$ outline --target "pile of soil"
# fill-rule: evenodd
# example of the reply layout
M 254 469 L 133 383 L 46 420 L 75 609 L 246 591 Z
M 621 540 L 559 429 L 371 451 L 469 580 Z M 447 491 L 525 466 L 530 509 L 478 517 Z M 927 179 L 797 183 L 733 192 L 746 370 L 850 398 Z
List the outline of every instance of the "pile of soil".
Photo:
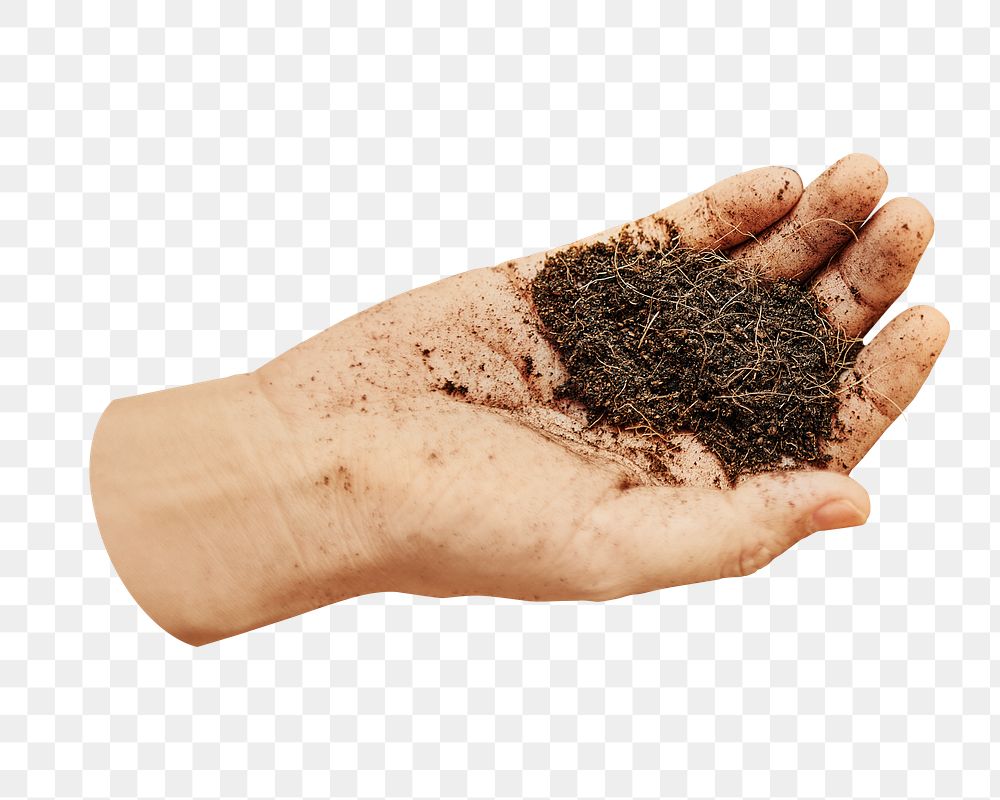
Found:
M 766 279 L 716 252 L 683 249 L 674 230 L 655 241 L 631 229 L 607 241 L 566 248 L 548 257 L 532 285 L 532 296 L 546 336 L 559 354 L 569 377 L 557 390 L 557 396 L 577 401 L 587 409 L 589 421 L 664 437 L 677 432 L 689 432 L 718 457 L 730 481 L 765 470 L 825 465 L 822 442 L 833 437 L 832 423 L 840 401 L 836 379 L 853 364 L 862 342 L 845 337 L 826 320 L 812 294 L 793 281 Z

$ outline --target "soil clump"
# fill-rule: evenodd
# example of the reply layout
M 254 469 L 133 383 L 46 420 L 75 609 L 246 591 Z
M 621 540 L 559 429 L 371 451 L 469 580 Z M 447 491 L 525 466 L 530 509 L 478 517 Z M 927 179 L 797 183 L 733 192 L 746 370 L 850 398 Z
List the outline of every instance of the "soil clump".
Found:
M 792 280 L 770 280 L 715 251 L 691 251 L 680 246 L 675 230 L 655 240 L 629 227 L 610 240 L 566 248 L 549 255 L 530 290 L 547 339 L 557 351 L 569 376 L 555 394 L 578 402 L 587 409 L 589 425 L 601 423 L 664 439 L 681 432 L 690 432 L 720 460 L 729 481 L 766 470 L 826 465 L 823 442 L 835 437 L 834 420 L 840 401 L 839 377 L 854 363 L 862 341 L 846 337 L 827 320 L 810 291 Z

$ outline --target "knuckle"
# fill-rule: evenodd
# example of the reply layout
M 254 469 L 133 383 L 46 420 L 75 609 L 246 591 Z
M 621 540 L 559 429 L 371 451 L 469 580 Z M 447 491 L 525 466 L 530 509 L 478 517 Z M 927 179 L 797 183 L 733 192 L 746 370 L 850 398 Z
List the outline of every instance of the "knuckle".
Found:
M 585 591 L 582 599 L 594 602 L 605 602 L 623 597 L 631 593 L 620 584 L 607 582 L 593 584 Z
M 572 549 L 573 575 L 576 595 L 581 599 L 589 601 L 602 602 L 619 598 L 632 593 L 629 589 L 631 583 L 627 557 L 611 536 L 598 527 L 584 526 L 577 533 L 575 545 Z
M 614 559 L 604 557 L 599 553 L 593 553 L 590 558 L 579 564 L 576 576 L 577 589 L 581 599 L 598 602 L 602 602 L 622 597 L 630 593 L 626 587 L 627 582 L 618 562 Z
M 725 577 L 746 577 L 755 573 L 771 563 L 778 554 L 770 543 L 758 541 L 751 542 L 740 548 Z

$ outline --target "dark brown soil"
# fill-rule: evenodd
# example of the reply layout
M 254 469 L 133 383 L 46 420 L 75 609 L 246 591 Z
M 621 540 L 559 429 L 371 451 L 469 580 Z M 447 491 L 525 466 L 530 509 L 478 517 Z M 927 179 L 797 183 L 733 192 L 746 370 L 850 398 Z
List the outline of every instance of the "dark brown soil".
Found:
M 836 379 L 854 363 L 861 341 L 845 338 L 824 318 L 811 294 L 791 280 L 769 281 L 742 268 L 718 252 L 683 250 L 672 231 L 657 243 L 627 229 L 618 238 L 581 247 L 575 245 L 550 256 L 532 284 L 532 294 L 546 337 L 558 352 L 569 376 L 556 395 L 583 403 L 591 425 L 602 423 L 668 439 L 671 433 L 690 432 L 718 457 L 729 479 L 772 469 L 824 465 L 830 458 L 822 453 L 823 440 L 834 438 L 833 420 L 840 401 Z
M 440 388 L 450 395 L 459 395 L 464 396 L 468 394 L 469 390 L 468 386 L 460 384 L 456 384 L 452 379 L 446 379 Z

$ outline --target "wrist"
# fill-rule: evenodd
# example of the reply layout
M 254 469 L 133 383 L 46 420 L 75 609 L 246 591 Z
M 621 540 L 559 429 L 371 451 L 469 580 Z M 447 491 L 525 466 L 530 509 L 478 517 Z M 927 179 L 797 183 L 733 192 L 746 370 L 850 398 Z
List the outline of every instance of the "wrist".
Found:
M 163 629 L 191 644 L 206 643 L 283 619 L 338 600 L 372 591 L 373 557 L 359 530 L 348 530 L 348 496 L 331 480 L 311 440 L 315 434 L 306 421 L 287 414 L 271 403 L 257 372 L 117 400 L 106 409 L 95 431 L 91 453 L 91 491 L 99 528 L 116 570 L 138 603 Z

